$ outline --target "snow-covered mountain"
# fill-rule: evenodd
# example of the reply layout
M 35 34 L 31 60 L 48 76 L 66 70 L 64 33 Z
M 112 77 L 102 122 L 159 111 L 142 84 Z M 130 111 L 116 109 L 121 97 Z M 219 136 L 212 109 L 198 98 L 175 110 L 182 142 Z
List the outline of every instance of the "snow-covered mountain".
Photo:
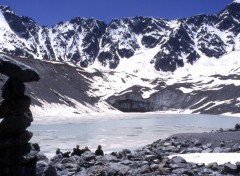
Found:
M 61 22 L 52 27 L 39 26 L 30 18 L 15 14 L 9 7 L 0 6 L 0 50 L 19 58 L 22 62 L 26 62 L 41 73 L 42 78 L 40 83 L 36 83 L 38 90 L 34 90 L 30 85 L 30 93 L 34 100 L 33 111 L 53 115 L 64 112 L 59 110 L 51 111 L 62 107 L 65 111 L 67 116 L 70 113 L 110 112 L 118 110 L 126 112 L 141 112 L 173 110 L 191 113 L 208 113 L 219 114 L 240 112 L 240 83 L 239 79 L 240 65 L 240 2 L 236 0 L 216 15 L 199 15 L 183 19 L 171 20 L 147 17 L 137 17 L 112 20 L 109 24 L 94 19 L 76 18 L 66 22 Z
M 148 60 L 156 70 L 169 71 L 174 71 L 179 67 L 183 67 L 187 62 L 192 64 L 202 56 L 205 56 L 218 58 L 232 51 L 240 49 L 239 39 L 240 21 L 240 4 L 236 1 L 228 6 L 218 14 L 214 15 L 199 15 L 184 19 L 180 19 L 172 21 L 163 19 L 155 18 L 138 17 L 121 19 L 115 19 L 109 24 L 93 19 L 76 18 L 66 22 L 61 22 L 50 28 L 37 25 L 32 19 L 23 16 L 19 16 L 7 7 L 1 7 L 1 39 L 0 48 L 5 52 L 21 57 L 30 57 L 55 61 L 68 61 L 82 67 L 87 67 L 97 62 L 106 67 L 113 69 L 117 67 L 122 59 L 132 58 L 137 52 L 148 49 L 156 48 L 156 52 L 153 56 L 148 58 Z

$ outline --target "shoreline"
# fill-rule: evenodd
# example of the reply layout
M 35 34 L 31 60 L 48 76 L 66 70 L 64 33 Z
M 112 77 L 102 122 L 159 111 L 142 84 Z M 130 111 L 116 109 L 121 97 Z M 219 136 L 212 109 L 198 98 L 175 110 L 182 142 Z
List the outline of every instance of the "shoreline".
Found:
M 150 175 L 154 176 L 161 175 L 220 175 L 235 175 L 240 173 L 240 140 L 238 137 L 240 134 L 240 125 L 238 124 L 233 128 L 225 130 L 221 129 L 212 132 L 192 133 L 181 133 L 172 135 L 164 139 L 160 139 L 152 143 L 132 151 L 128 149 L 124 149 L 120 151 L 107 154 L 103 156 L 95 156 L 95 154 L 91 152 L 85 152 L 80 156 L 72 156 L 69 158 L 64 158 L 60 155 L 55 155 L 51 160 L 45 159 L 41 160 L 39 166 L 43 167 L 43 162 L 45 163 L 44 167 L 47 168 L 51 167 L 58 175 L 75 174 L 81 176 L 94 174 L 96 175 L 107 174 L 132 176 L 133 175 Z M 37 167 L 40 171 L 42 169 Z
M 152 115 L 178 115 L 182 116 L 184 115 L 188 116 L 192 115 L 201 116 L 217 116 L 228 117 L 239 118 L 240 120 L 240 114 L 214 114 L 196 114 L 186 113 L 182 113 L 178 111 L 159 111 L 155 112 L 137 113 L 124 113 L 120 112 L 110 113 L 102 113 L 84 114 L 80 115 L 75 114 L 71 116 L 67 115 L 63 116 L 59 115 L 47 116 L 33 116 L 34 118 L 34 122 L 33 120 L 32 125 L 39 125 L 52 124 L 56 124 L 70 121 L 70 123 L 73 122 L 77 122 L 81 121 L 85 122 L 89 122 L 97 120 L 101 120 L 118 119 L 135 118 L 144 118 L 141 116 Z M 42 121 L 44 120 L 45 122 Z
M 222 127 L 221 123 L 225 124 L 224 128 L 230 128 L 238 122 L 238 118 L 226 118 L 223 116 L 191 115 L 174 115 L 174 116 L 167 114 L 163 115 L 155 114 L 151 114 L 148 116 L 144 114 L 132 116 L 124 114 L 126 116 L 119 116 L 115 118 L 108 117 L 106 118 L 100 118 L 93 120 L 81 120 L 62 122 L 55 124 L 34 124 L 28 129 L 34 133 L 31 142 L 38 143 L 38 142 L 44 152 L 49 156 L 53 156 L 57 148 L 61 148 L 62 152 L 72 151 L 72 148 L 79 144 L 81 149 L 87 146 L 94 151 L 99 143 L 102 145 L 105 152 L 108 153 L 119 151 L 125 148 L 133 150 L 145 145 L 149 144 L 160 139 L 164 139 L 178 132 L 200 132 L 216 130 Z M 179 120 L 175 125 L 174 123 Z

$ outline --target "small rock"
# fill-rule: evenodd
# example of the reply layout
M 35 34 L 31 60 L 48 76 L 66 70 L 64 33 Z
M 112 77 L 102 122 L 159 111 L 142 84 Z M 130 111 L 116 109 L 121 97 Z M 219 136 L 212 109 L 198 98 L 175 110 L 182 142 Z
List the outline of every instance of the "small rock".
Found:
M 172 158 L 171 161 L 173 163 L 177 164 L 182 163 L 186 163 L 186 160 L 179 156 L 176 156 Z
M 240 162 L 236 162 L 235 164 L 237 167 L 238 172 L 240 172 Z
M 51 160 L 52 162 L 56 163 L 62 161 L 63 157 L 61 154 L 58 154 L 54 156 Z
M 182 140 L 181 147 L 185 147 L 186 148 L 190 146 L 189 141 L 187 140 L 183 141 Z
M 165 167 L 166 163 L 170 160 L 168 159 L 163 159 L 159 164 L 159 168 L 161 168 Z
M 184 175 L 191 176 L 195 176 L 196 174 L 191 170 L 185 170 L 185 171 L 181 173 Z
M 191 153 L 201 153 L 202 149 L 197 147 L 193 147 L 191 148 L 187 148 L 187 151 Z
M 223 149 L 220 147 L 216 147 L 215 149 L 214 147 L 213 153 L 222 153 Z
M 88 169 L 87 173 L 89 173 L 86 175 L 102 175 L 102 173 L 103 173 L 105 168 L 102 166 L 98 166 L 100 165 L 96 166 L 93 166 L 89 168 Z
M 198 140 L 195 140 L 194 143 L 195 146 L 200 146 L 201 144 L 202 143 Z
M 219 145 L 220 147 L 224 147 L 225 145 L 224 141 L 221 141 Z
M 103 158 L 104 158 L 109 162 L 119 162 L 120 161 L 116 156 L 110 155 L 104 155 Z
M 211 148 L 212 146 L 212 144 L 210 143 L 208 143 L 206 144 L 208 148 Z
M 240 144 L 234 144 L 232 148 L 232 151 L 235 152 L 240 150 L 239 145 Z
M 208 148 L 204 150 L 203 149 L 201 153 L 212 153 L 214 151 L 210 148 Z
M 169 167 L 174 170 L 175 169 L 179 168 L 180 167 L 176 164 L 173 163 L 169 164 Z
M 38 161 L 37 164 L 36 168 L 38 169 L 36 171 L 37 175 L 42 175 L 44 172 L 48 167 L 48 163 L 45 161 Z
M 117 175 L 118 173 L 119 172 L 115 169 L 117 168 L 112 167 L 108 167 L 106 171 L 107 173 L 107 175 Z
M 187 153 L 187 148 L 184 149 L 179 152 L 180 154 L 184 154 Z
M 210 163 L 206 166 L 209 168 L 215 171 L 219 170 L 218 169 L 218 165 L 215 161 L 214 163 Z
M 95 159 L 95 155 L 91 152 L 89 151 L 84 152 L 81 156 L 85 161 L 89 161 L 93 159 Z
M 224 170 L 226 173 L 235 174 L 237 173 L 237 166 L 230 163 L 226 163 L 225 165 L 224 163 Z
M 144 161 L 143 160 L 142 165 L 148 165 L 149 164 L 148 161 Z
M 157 170 L 159 167 L 159 165 L 157 164 L 151 164 L 150 166 L 151 170 Z
M 128 160 L 125 160 L 120 163 L 124 165 L 128 165 L 132 164 L 132 161 Z
M 175 146 L 167 146 L 166 149 L 166 151 L 170 152 L 175 149 Z
M 179 153 L 180 152 L 180 148 L 174 148 L 174 150 L 173 148 L 171 152 L 174 153 Z
M 148 161 L 152 161 L 156 159 L 159 159 L 159 156 L 155 155 L 146 155 L 145 159 Z
M 168 168 L 160 168 L 159 170 L 159 174 L 162 175 L 168 175 L 170 171 L 170 169 Z
M 232 151 L 232 149 L 230 148 L 224 148 L 222 152 L 224 153 L 228 153 Z
M 143 158 L 139 158 L 135 157 L 137 158 L 132 158 L 133 161 L 141 161 L 142 159 Z
M 166 142 L 162 145 L 166 147 L 168 146 L 172 146 L 172 144 L 168 142 Z
M 154 164 L 159 164 L 160 162 L 160 160 L 158 159 L 156 159 L 154 160 L 153 161 Z
M 50 164 L 46 170 L 43 175 L 46 176 L 57 176 L 57 173 L 56 168 L 51 165 Z

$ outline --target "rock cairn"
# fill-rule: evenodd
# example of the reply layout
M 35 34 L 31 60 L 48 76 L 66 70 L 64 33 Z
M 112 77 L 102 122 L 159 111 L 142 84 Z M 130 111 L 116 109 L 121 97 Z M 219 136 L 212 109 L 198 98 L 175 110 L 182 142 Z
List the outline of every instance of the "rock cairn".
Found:
M 32 176 L 36 175 L 36 167 L 38 148 L 37 146 L 30 143 L 29 142 L 33 135 L 31 131 L 25 130 L 30 126 L 33 119 L 32 114 L 30 110 L 30 105 L 31 101 L 30 97 L 25 95 L 25 87 L 24 82 L 39 81 L 39 75 L 31 68 L 19 62 L 4 54 L 0 54 L 0 73 L 5 75 L 9 77 L 5 83 L 2 88 L 2 96 L 3 100 L 0 105 L 0 117 L 2 120 L 0 124 L 0 175 L 7 176 Z

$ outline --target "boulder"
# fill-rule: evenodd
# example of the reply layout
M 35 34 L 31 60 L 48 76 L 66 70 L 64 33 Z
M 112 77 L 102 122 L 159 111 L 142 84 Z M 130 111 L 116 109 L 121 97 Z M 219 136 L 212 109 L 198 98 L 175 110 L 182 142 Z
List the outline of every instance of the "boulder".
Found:
M 110 155 L 104 155 L 103 158 L 104 158 L 109 162 L 119 162 L 120 161 L 116 156 Z
M 57 173 L 56 168 L 51 165 L 49 165 L 44 172 L 44 176 L 57 176 Z
M 219 170 L 218 169 L 218 165 L 215 161 L 214 163 L 210 163 L 206 166 L 209 168 L 215 171 Z
M 83 153 L 81 157 L 86 161 L 89 161 L 95 159 L 96 156 L 94 155 L 95 154 L 89 151 L 87 151 Z M 101 156 L 100 155 L 100 157 L 101 157 Z
M 182 163 L 186 163 L 186 160 L 179 156 L 176 156 L 172 158 L 171 161 L 173 163 L 177 164 Z
M 237 166 L 233 164 L 229 163 L 225 163 L 227 164 L 224 164 L 224 170 L 225 172 L 231 174 L 235 174 L 233 175 L 237 174 Z
M 26 82 L 39 81 L 40 78 L 38 73 L 30 67 L 24 64 L 17 61 L 13 58 L 9 56 L 4 54 L 0 54 L 0 73 L 1 73 L 10 77 L 13 78 L 17 79 L 23 82 Z

